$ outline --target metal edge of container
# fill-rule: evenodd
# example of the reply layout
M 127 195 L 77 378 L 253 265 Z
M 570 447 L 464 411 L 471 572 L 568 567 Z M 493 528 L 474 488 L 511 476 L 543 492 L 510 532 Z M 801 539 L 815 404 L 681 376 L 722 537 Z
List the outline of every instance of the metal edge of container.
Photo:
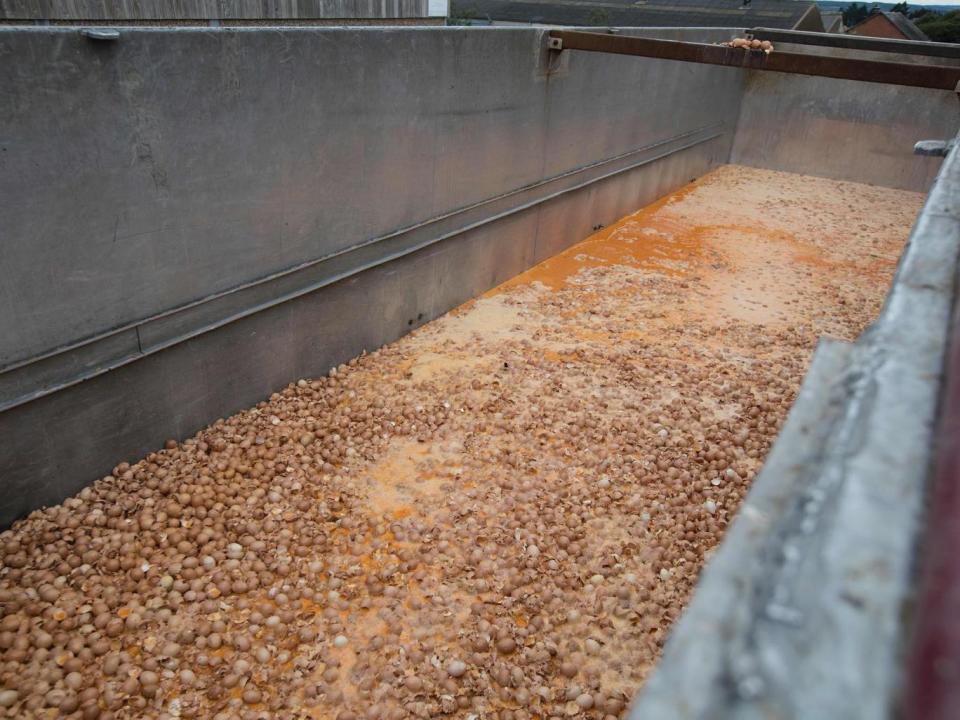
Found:
M 747 31 L 749 35 L 761 40 L 825 47 L 914 55 L 929 57 L 960 58 L 960 45 L 951 43 L 905 40 L 889 38 L 879 38 L 838 33 L 815 32 L 759 27 L 754 27 Z
M 630 710 L 631 720 L 858 718 L 890 718 L 898 704 L 903 680 L 904 657 L 928 488 L 943 371 L 954 302 L 960 231 L 960 153 L 955 146 L 944 162 L 910 236 L 879 319 L 853 345 L 821 341 L 796 402 L 766 462 L 722 544 L 704 570 L 690 604 L 672 630 L 660 662 Z
M 852 57 L 778 51 L 770 53 L 721 45 L 560 29 L 554 29 L 549 32 L 553 49 L 609 53 L 774 72 L 954 91 L 960 84 L 960 71 L 954 66 L 895 62 Z
M 955 302 L 949 352 L 945 367 L 939 422 L 936 437 L 936 452 L 921 553 L 923 558 L 917 596 L 912 612 L 913 622 L 906 661 L 906 676 L 898 714 L 899 720 L 954 720 L 960 716 L 960 684 L 957 680 L 960 669 L 960 625 L 955 621 L 960 615 L 960 557 L 956 550 L 960 545 L 960 307 Z

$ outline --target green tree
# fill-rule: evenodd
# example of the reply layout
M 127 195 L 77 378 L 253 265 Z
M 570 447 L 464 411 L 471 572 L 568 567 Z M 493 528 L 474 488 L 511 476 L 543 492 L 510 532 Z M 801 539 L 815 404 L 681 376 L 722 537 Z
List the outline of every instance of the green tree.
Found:
M 472 20 L 480 19 L 480 14 L 475 7 L 471 7 L 467 8 L 458 8 L 456 17 L 448 17 L 446 25 L 450 26 L 468 26 L 472 24 Z
M 891 7 L 891 12 L 897 12 L 907 17 L 909 17 L 910 10 L 908 6 L 907 2 L 900 2 Z
M 608 26 L 610 23 L 608 10 L 601 8 L 591 10 L 588 16 L 588 24 L 595 26 Z
M 844 25 L 849 28 L 863 20 L 869 16 L 869 12 L 865 4 L 853 2 L 841 11 Z
M 945 13 L 929 12 L 915 20 L 915 24 L 932 40 L 937 42 L 960 43 L 960 11 L 955 10 Z

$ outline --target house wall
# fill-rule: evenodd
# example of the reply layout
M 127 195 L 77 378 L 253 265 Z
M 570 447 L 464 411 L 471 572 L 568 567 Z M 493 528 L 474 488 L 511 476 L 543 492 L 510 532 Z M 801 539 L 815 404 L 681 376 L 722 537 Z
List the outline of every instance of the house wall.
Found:
M 894 39 L 909 39 L 893 24 L 882 14 L 876 14 L 854 27 L 848 30 L 848 33 L 856 35 Z

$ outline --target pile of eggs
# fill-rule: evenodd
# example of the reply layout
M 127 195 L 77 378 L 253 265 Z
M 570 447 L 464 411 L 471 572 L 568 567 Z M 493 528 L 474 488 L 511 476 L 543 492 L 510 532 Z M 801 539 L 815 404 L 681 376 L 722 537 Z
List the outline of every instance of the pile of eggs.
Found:
M 736 38 L 724 44 L 730 47 L 746 49 L 756 51 L 761 51 L 767 54 L 772 53 L 774 48 L 772 43 L 766 40 L 762 41 L 757 39 L 741 38 Z
M 620 266 L 591 268 L 556 291 L 518 286 L 312 379 L 300 380 L 253 407 L 132 463 L 125 463 L 60 505 L 36 511 L 0 536 L 0 718 L 249 720 L 315 718 L 344 720 L 452 717 L 509 720 L 576 717 L 617 720 L 656 661 L 670 626 L 685 606 L 703 563 L 720 541 L 788 412 L 818 334 L 808 322 L 776 327 L 698 314 L 702 267 L 693 258 L 687 275 L 658 274 Z M 493 308 L 503 320 L 476 334 L 468 316 Z M 866 303 L 824 308 L 836 319 Z

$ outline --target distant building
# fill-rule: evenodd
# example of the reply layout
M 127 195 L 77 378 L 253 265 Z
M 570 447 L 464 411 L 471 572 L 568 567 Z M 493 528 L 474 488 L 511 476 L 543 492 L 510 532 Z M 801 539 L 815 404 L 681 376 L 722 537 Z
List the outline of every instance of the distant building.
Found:
M 264 25 L 271 24 L 294 25 L 406 25 L 445 25 L 449 0 L 39 0 L 0 0 L 0 24 L 153 25 Z
M 824 28 L 816 3 L 799 0 L 523 0 L 516 2 L 505 0 L 452 0 L 450 14 L 452 21 L 482 24 L 534 24 L 576 26 L 663 27 L 722 27 L 741 28 L 762 27 L 823 32 Z
M 898 12 L 889 12 L 874 10 L 868 17 L 847 30 L 849 34 L 872 37 L 919 41 L 930 41 L 929 37 L 913 23 L 910 19 Z
M 825 32 L 830 33 L 843 33 L 846 29 L 843 22 L 842 12 L 835 12 L 820 10 L 820 13 Z

